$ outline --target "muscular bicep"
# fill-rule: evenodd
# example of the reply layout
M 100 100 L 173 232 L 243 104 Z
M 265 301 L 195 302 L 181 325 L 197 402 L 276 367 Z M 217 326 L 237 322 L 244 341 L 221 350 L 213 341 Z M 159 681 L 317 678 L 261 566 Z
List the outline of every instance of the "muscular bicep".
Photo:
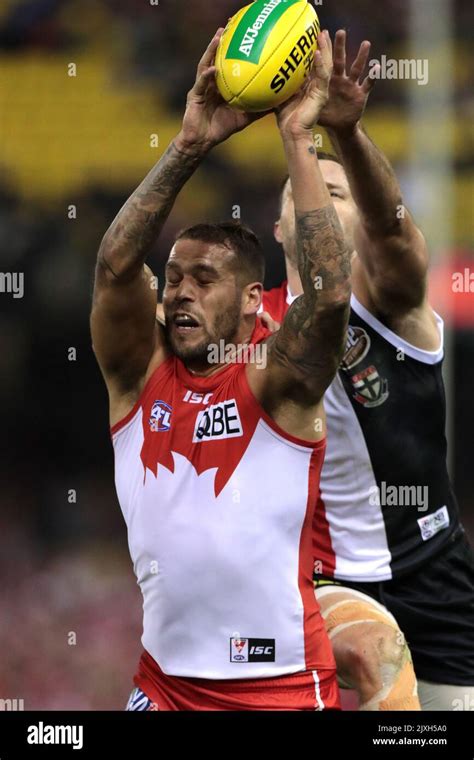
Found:
M 406 210 L 406 217 L 397 221 L 392 230 L 383 234 L 361 222 L 356 225 L 354 237 L 355 248 L 358 254 L 360 266 L 372 301 L 378 308 L 398 312 L 420 307 L 426 296 L 427 278 L 429 258 L 426 242 L 423 235 Z
M 151 359 L 159 345 L 160 338 L 156 322 L 157 291 L 153 286 L 153 276 L 151 271 L 146 265 L 132 277 L 124 279 L 117 277 L 99 260 L 96 270 L 91 318 L 91 328 L 93 347 L 102 372 L 109 388 L 125 392 L 131 391 L 145 376 Z

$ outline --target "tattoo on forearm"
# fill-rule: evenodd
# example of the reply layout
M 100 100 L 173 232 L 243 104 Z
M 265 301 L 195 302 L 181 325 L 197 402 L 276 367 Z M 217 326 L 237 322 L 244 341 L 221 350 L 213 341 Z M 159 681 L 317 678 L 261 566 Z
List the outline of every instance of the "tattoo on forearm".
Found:
M 332 205 L 318 210 L 296 215 L 299 269 L 305 295 L 297 299 L 290 309 L 280 332 L 277 349 L 286 355 L 291 362 L 300 366 L 302 371 L 314 371 L 327 363 L 326 371 L 332 372 L 328 358 L 334 356 L 337 363 L 342 345 L 349 308 L 351 266 L 350 261 L 351 253 L 346 243 L 335 209 Z M 330 307 L 336 303 L 345 307 L 334 311 Z
M 160 160 L 125 204 L 110 227 L 100 251 L 99 257 L 111 272 L 115 274 L 110 261 L 112 251 L 114 261 L 126 261 L 131 266 L 143 264 L 150 250 L 160 233 L 178 194 L 186 182 L 192 175 L 200 162 L 201 158 L 183 153 L 172 143 L 165 152 Z
M 298 261 L 299 269 L 305 294 L 311 292 L 314 298 L 318 298 L 318 292 L 322 298 L 332 299 L 333 291 L 341 286 L 349 288 L 350 270 L 350 253 L 345 242 L 342 229 L 333 205 L 312 212 L 300 213 L 296 215 Z

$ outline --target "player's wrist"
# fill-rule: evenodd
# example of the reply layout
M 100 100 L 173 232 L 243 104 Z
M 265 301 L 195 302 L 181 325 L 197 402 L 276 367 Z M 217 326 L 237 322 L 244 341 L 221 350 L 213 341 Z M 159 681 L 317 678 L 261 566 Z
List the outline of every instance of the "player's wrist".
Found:
M 313 130 L 310 128 L 294 127 L 290 129 L 284 129 L 280 128 L 280 132 L 285 150 L 291 152 L 302 148 L 307 149 L 314 146 Z
M 355 138 L 362 132 L 362 128 L 361 121 L 357 120 L 356 122 L 348 124 L 335 125 L 327 128 L 326 129 L 330 137 L 340 141 L 341 140 L 350 140 Z
M 181 131 L 173 141 L 173 145 L 178 152 L 186 156 L 193 158 L 203 158 L 214 146 L 210 140 L 198 141 L 191 138 Z

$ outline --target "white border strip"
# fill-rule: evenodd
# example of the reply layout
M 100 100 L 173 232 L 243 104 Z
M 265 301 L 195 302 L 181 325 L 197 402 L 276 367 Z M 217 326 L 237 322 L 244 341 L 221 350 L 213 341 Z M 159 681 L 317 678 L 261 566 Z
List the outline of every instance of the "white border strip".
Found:
M 442 318 L 435 312 L 434 312 L 440 336 L 440 348 L 436 351 L 429 351 L 418 348 L 409 343 L 397 335 L 384 325 L 365 308 L 357 299 L 353 293 L 351 299 L 351 306 L 356 314 L 386 340 L 396 348 L 403 350 L 405 354 L 409 356 L 413 359 L 431 365 L 439 363 L 442 359 L 444 354 L 444 323 Z
M 315 709 L 317 711 L 323 711 L 325 708 L 325 706 L 321 696 L 320 689 L 320 680 L 317 671 L 313 669 L 312 673 L 315 684 L 315 694 L 317 706 Z

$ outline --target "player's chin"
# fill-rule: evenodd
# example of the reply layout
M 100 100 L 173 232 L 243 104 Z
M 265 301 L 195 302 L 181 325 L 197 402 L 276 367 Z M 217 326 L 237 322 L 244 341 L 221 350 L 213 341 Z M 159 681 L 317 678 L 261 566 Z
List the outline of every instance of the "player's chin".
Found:
M 209 340 L 206 333 L 201 326 L 200 327 L 183 329 L 174 327 L 170 332 L 169 337 L 170 343 L 174 353 L 183 360 L 206 357 L 209 351 Z

